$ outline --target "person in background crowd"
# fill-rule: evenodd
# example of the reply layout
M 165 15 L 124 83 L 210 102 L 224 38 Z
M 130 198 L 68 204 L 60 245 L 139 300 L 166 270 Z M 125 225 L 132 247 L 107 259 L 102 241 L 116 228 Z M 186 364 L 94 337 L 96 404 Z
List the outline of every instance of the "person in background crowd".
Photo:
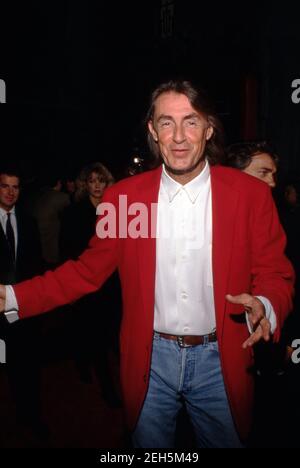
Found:
M 7 361 L 4 366 L 7 370 L 12 396 L 16 404 L 17 419 L 18 423 L 30 429 L 36 437 L 45 437 L 48 431 L 41 417 L 40 390 L 40 365 L 39 361 L 40 349 L 39 331 L 40 333 L 39 321 L 35 317 L 25 321 L 16 321 L 16 314 L 12 312 L 6 316 L 0 315 L 0 338 L 6 343 L 6 355 Z M 31 277 L 42 272 L 42 264 L 41 245 L 38 230 L 35 221 L 22 211 L 18 205 L 20 193 L 20 175 L 16 167 L 7 165 L 0 168 L 0 281 L 13 284 Z
M 73 203 L 74 201 L 76 189 L 76 176 L 71 174 L 70 174 L 65 177 L 64 176 L 62 187 L 63 185 L 62 191 L 67 194 L 68 194 L 70 198 L 70 202 Z
M 121 303 L 120 298 L 118 277 L 115 273 L 100 290 L 81 299 L 73 305 L 74 313 L 71 318 L 71 330 L 73 334 L 77 366 L 79 370 L 81 379 L 86 382 L 92 382 L 92 369 L 95 373 L 101 385 L 102 395 L 108 404 L 112 406 L 120 406 L 120 399 L 117 392 L 113 364 L 117 369 L 118 337 Z M 76 182 L 78 188 L 75 196 L 76 202 L 66 209 L 62 217 L 62 221 L 60 241 L 61 260 L 76 259 L 87 248 L 89 241 L 94 234 L 97 216 L 96 209 L 102 199 L 104 190 L 114 183 L 113 176 L 103 164 L 96 162 L 88 165 L 82 169 Z
M 225 165 L 234 168 L 259 179 L 266 183 L 273 190 L 276 186 L 278 165 L 279 163 L 279 158 L 272 148 L 270 144 L 265 141 L 250 141 L 235 143 L 229 146 L 226 151 Z M 256 371 L 259 376 L 263 375 L 276 374 L 280 375 L 283 373 L 285 349 L 282 343 L 274 345 L 273 343 L 259 343 L 255 348 L 255 355 Z
M 37 220 L 42 246 L 42 253 L 45 265 L 45 268 L 53 268 L 59 264 L 59 239 L 61 223 L 61 217 L 64 210 L 70 203 L 70 198 L 68 194 L 62 192 L 62 180 L 60 176 L 50 172 L 45 181 L 45 186 L 37 200 L 35 202 L 33 209 L 33 217 Z
M 253 141 L 251 142 L 242 142 L 233 144 L 228 147 L 226 153 L 226 165 L 240 170 L 265 182 L 273 189 L 276 185 L 276 177 L 279 159 L 275 152 L 267 142 L 263 141 Z

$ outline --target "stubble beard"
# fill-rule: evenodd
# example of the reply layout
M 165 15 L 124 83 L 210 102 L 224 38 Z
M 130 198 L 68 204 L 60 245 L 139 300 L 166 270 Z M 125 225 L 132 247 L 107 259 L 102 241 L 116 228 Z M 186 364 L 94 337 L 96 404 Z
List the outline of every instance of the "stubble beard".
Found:
M 202 157 L 192 166 L 188 168 L 184 169 L 177 169 L 173 168 L 165 163 L 164 163 L 166 171 L 171 174 L 177 176 L 185 175 L 189 174 L 193 172 L 197 169 L 200 164 L 205 164 L 205 157 Z

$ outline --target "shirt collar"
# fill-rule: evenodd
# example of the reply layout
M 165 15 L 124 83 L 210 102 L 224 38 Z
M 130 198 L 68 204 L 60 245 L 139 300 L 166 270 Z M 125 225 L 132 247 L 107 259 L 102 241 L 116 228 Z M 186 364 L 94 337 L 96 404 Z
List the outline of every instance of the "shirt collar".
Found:
M 0 207 L 0 215 L 2 218 L 6 218 L 8 212 L 5 210 L 4 209 Z M 15 206 L 13 206 L 13 207 L 9 212 L 10 213 L 15 215 Z
M 210 177 L 210 168 L 208 162 L 206 161 L 205 167 L 199 175 L 185 185 L 181 185 L 172 178 L 169 175 L 166 171 L 165 166 L 163 164 L 162 179 L 162 184 L 168 196 L 170 204 L 179 192 L 183 190 L 187 193 L 188 197 L 193 204 L 195 203 L 201 191 L 208 181 Z

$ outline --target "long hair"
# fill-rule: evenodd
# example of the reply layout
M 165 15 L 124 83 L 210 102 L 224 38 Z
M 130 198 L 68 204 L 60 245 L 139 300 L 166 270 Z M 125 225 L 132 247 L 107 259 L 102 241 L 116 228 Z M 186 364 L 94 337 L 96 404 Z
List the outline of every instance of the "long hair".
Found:
M 146 123 L 152 120 L 154 115 L 156 101 L 162 94 L 172 92 L 183 94 L 188 98 L 191 105 L 196 111 L 204 115 L 207 119 L 209 124 L 213 129 L 213 136 L 206 142 L 205 154 L 210 165 L 222 164 L 224 157 L 224 133 L 223 126 L 217 115 L 213 105 L 204 90 L 196 87 L 190 81 L 180 80 L 172 80 L 162 84 L 154 90 L 151 96 L 149 109 L 146 115 Z M 154 140 L 148 128 L 148 133 L 147 137 L 149 148 L 155 159 L 156 163 L 161 162 L 161 158 L 158 144 Z
M 92 173 L 95 173 L 99 175 L 105 184 L 105 188 L 110 186 L 114 184 L 114 179 L 112 175 L 109 171 L 103 164 L 99 162 L 95 162 L 90 164 L 86 166 L 80 171 L 79 175 L 76 180 L 76 185 L 77 189 L 75 195 L 75 200 L 80 201 L 88 196 L 87 185 L 88 180 Z

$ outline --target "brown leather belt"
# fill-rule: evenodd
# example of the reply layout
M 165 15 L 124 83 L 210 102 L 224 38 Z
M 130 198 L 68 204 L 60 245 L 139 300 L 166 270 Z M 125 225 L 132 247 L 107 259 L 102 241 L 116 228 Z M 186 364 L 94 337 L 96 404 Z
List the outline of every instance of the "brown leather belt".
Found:
M 189 335 L 181 336 L 173 335 L 157 332 L 156 332 L 161 338 L 177 341 L 177 342 L 179 346 L 184 348 L 189 347 L 205 344 L 209 342 L 213 342 L 217 341 L 217 337 L 216 332 L 213 332 L 207 335 Z

